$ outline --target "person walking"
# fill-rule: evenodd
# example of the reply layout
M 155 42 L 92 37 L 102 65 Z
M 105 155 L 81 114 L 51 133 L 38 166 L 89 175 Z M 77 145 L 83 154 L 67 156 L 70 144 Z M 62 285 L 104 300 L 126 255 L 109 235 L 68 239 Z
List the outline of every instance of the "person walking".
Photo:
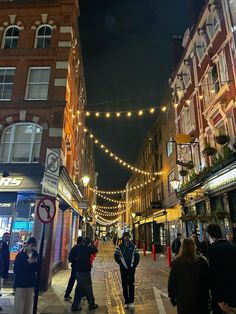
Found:
M 122 282 L 123 294 L 125 301 L 125 308 L 134 309 L 134 300 L 135 290 L 134 286 L 135 278 L 135 271 L 140 259 L 138 248 L 130 241 L 130 237 L 128 232 L 123 232 L 122 242 L 115 250 L 114 257 L 115 261 L 119 264 Z
M 39 256 L 36 251 L 37 243 L 36 238 L 32 237 L 28 239 L 23 250 L 17 254 L 14 264 L 15 282 L 15 292 L 14 307 L 13 314 L 32 314 L 33 304 L 33 297 L 34 291 L 36 284 L 36 275 L 38 271 L 39 263 Z
M 71 273 L 66 290 L 64 297 L 64 300 L 67 301 L 72 299 L 72 297 L 70 295 L 71 292 L 73 288 L 74 284 L 76 280 L 77 269 L 77 265 L 76 265 L 78 261 L 77 252 L 77 248 L 83 241 L 83 237 L 81 236 L 80 235 L 77 239 L 77 244 L 71 248 L 69 255 L 69 261 L 71 264 Z
M 179 253 L 180 248 L 181 246 L 181 241 L 182 235 L 181 233 L 177 233 L 177 237 L 175 239 L 172 244 L 172 252 L 176 257 Z
M 0 240 L 0 275 L 1 277 L 4 271 L 4 265 L 2 257 L 2 240 Z M 0 305 L 0 311 L 2 311 L 2 307 Z
M 207 226 L 207 231 L 209 235 L 211 244 L 209 247 L 209 256 L 210 278 L 212 300 L 212 304 L 213 314 L 220 314 L 226 312 L 236 312 L 236 291 L 235 287 L 236 281 L 236 246 L 229 241 L 223 237 L 222 230 L 218 224 L 211 224 Z
M 91 240 L 87 237 L 85 237 L 83 243 L 79 244 L 76 249 L 76 254 L 77 260 L 76 264 L 77 276 L 77 286 L 76 286 L 74 298 L 71 309 L 73 312 L 82 310 L 80 304 L 83 296 L 86 297 L 89 304 L 89 309 L 95 309 L 99 306 L 95 302 L 92 285 L 91 272 L 91 255 L 98 252 L 97 248 L 91 244 Z
M 117 236 L 116 233 L 113 237 L 113 243 L 114 247 L 116 247 L 117 241 Z
M 177 310 L 178 314 L 208 314 L 209 312 L 208 308 L 209 294 L 209 270 L 208 265 L 205 258 L 196 255 L 196 247 L 194 241 L 188 238 L 183 240 L 180 250 L 179 255 L 173 260 L 169 277 L 168 284 L 168 295 L 171 301 L 172 305 L 177 306 Z
M 1 252 L 3 264 L 3 270 L 0 276 L 0 297 L 2 294 L 3 282 L 8 279 L 9 266 L 10 260 L 10 252 L 9 248 L 10 234 L 7 232 L 5 232 L 2 237 L 2 248 Z

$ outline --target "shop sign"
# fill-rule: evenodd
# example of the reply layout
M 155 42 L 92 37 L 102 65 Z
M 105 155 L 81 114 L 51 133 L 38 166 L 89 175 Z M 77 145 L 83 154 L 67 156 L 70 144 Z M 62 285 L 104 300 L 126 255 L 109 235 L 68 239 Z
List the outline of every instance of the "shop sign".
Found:
M 9 177 L 5 177 L 7 178 L 2 177 L 1 179 L 0 177 L 0 188 L 3 187 L 13 187 L 20 186 L 22 183 L 24 178 L 22 177 L 14 177 L 16 178 Z
M 176 143 L 181 144 L 186 144 L 191 142 L 192 140 L 192 136 L 188 134 L 177 134 L 176 133 L 175 138 Z
M 204 185 L 204 190 L 207 191 L 211 191 L 217 189 L 221 187 L 223 187 L 235 181 L 236 181 L 236 169 L 234 169 L 230 171 L 225 173 L 222 175 L 220 175 L 214 179 L 210 181 Z
M 42 188 L 41 193 L 45 195 L 56 197 L 57 195 L 58 182 L 60 166 L 60 158 L 59 154 L 49 149 L 47 149 L 45 164 L 44 174 L 42 182 Z

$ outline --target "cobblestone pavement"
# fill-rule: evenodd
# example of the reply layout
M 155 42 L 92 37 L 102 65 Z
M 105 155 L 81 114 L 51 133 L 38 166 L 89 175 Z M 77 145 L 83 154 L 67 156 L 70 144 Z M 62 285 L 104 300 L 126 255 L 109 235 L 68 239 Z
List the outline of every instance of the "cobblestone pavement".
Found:
M 157 261 L 153 261 L 149 253 L 146 257 L 142 257 L 136 273 L 135 309 L 131 312 L 138 314 L 152 313 L 163 314 L 176 314 L 175 310 L 171 305 L 166 295 L 167 289 L 168 268 L 166 264 L 166 257 L 158 255 Z M 93 313 L 124 314 L 132 311 L 123 309 L 124 307 L 119 270 L 118 265 L 114 262 L 113 255 L 114 249 L 111 243 L 99 246 L 99 253 L 95 261 L 94 268 L 92 273 L 94 294 L 97 302 L 100 307 L 94 311 L 88 311 L 86 301 L 82 301 L 82 311 L 77 313 Z M 65 289 L 70 272 L 70 270 L 63 270 L 54 275 L 51 288 L 46 292 L 40 294 L 39 299 L 39 314 L 66 314 L 70 313 L 71 302 L 64 302 L 63 298 Z M 0 300 L 0 304 L 3 309 L 3 313 L 12 313 L 14 299 L 11 288 L 5 288 L 3 296 Z

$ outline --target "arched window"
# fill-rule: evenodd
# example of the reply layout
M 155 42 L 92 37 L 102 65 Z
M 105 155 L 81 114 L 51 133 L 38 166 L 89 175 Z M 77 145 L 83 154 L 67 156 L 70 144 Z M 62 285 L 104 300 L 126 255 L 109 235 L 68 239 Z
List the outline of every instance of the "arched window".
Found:
M 16 48 L 18 40 L 19 34 L 19 27 L 15 26 L 10 26 L 12 27 L 7 28 L 4 35 L 3 40 L 2 48 L 7 49 L 12 49 Z
M 4 129 L 1 140 L 0 153 L 0 162 L 9 163 L 35 163 L 39 162 L 40 149 L 42 137 L 42 127 L 36 124 L 32 123 L 16 123 Z
M 50 48 L 51 39 L 52 33 L 52 27 L 48 25 L 42 25 L 37 29 L 36 40 L 36 45 L 35 43 L 36 48 Z

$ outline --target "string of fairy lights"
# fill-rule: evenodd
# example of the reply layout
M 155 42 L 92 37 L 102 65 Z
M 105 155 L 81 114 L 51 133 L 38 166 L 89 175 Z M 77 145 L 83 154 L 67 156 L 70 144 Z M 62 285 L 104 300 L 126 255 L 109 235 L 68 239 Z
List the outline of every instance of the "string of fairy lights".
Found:
M 100 214 L 100 215 L 108 217 L 119 216 L 125 212 L 125 210 L 124 210 L 117 212 L 108 212 L 101 210 L 96 210 L 96 213 Z
M 139 168 L 129 163 L 121 158 L 112 151 L 99 140 L 97 139 L 93 133 L 86 128 L 84 128 L 84 132 L 89 134 L 90 138 L 93 139 L 93 140 L 97 147 L 98 147 L 104 152 L 111 158 L 119 164 L 134 172 L 136 172 L 140 174 L 147 175 L 147 176 L 154 175 L 156 176 L 162 174 L 161 172 L 150 172 Z
M 124 203 L 122 206 L 121 204 L 118 206 L 110 206 L 96 205 L 96 208 L 103 210 L 104 209 L 111 210 L 115 210 L 113 209 L 118 210 L 119 210 L 123 207 L 125 207 Z
M 129 201 L 128 202 L 126 201 L 118 200 L 107 197 L 98 193 L 96 193 L 98 197 L 102 198 L 108 201 L 119 204 L 122 206 L 122 204 L 126 204 L 126 205 L 135 203 L 137 200 Z

